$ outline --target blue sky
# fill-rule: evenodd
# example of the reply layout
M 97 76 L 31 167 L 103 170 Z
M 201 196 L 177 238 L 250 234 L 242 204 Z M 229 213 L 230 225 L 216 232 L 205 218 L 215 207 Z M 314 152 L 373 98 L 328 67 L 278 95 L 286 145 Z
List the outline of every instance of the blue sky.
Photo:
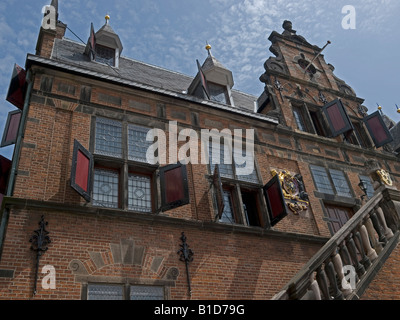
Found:
M 272 55 L 268 38 L 272 31 L 282 32 L 282 22 L 286 19 L 292 21 L 294 29 L 311 43 L 323 47 L 329 39 L 333 43 L 324 50 L 325 61 L 335 66 L 335 75 L 346 81 L 356 92 L 358 97 L 365 99 L 365 105 L 371 113 L 377 110 L 376 102 L 381 104 L 384 112 L 396 122 L 400 121 L 400 114 L 396 113 L 396 103 L 400 106 L 400 35 L 400 0 L 341 0 L 337 1 L 315 0 L 296 1 L 290 0 L 142 0 L 117 0 L 113 1 L 97 0 L 80 1 L 76 0 L 59 0 L 59 19 L 84 41 L 88 39 L 91 21 L 97 31 L 104 23 L 105 14 L 111 15 L 110 25 L 120 35 L 124 48 L 121 55 L 192 76 L 197 72 L 196 58 L 203 62 L 207 54 L 204 48 L 207 40 L 212 46 L 212 54 L 233 73 L 235 83 L 234 88 L 250 94 L 260 95 L 264 88 L 258 77 L 264 72 L 263 63 Z M 42 16 L 41 9 L 51 0 L 1 0 L 0 5 L 0 101 L 0 134 L 2 134 L 8 112 L 16 108 L 5 100 L 14 63 L 24 66 L 27 53 L 34 53 Z M 344 5 L 352 5 L 356 10 L 356 29 L 346 30 L 342 28 L 342 21 L 346 14 L 341 13 Z M 13 147 L 0 148 L 0 155 L 12 158 Z M 67 30 L 66 37 L 79 41 L 71 32 Z

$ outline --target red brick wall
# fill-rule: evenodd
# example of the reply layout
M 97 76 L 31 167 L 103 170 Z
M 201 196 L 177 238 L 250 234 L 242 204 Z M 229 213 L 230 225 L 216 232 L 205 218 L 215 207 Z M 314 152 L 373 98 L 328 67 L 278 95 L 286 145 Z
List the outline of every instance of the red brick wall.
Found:
M 371 283 L 368 288 L 362 296 L 362 300 L 400 300 L 400 249 L 397 245 L 397 247 L 391 254 L 375 278 Z
M 84 264 L 90 276 L 122 277 L 140 281 L 162 280 L 170 266 L 178 268 L 180 273 L 175 286 L 171 290 L 171 299 L 188 299 L 188 289 L 186 277 L 185 264 L 179 260 L 180 238 L 182 231 L 187 237 L 187 242 L 194 253 L 194 259 L 190 266 L 192 285 L 192 299 L 269 299 L 280 290 L 312 255 L 319 249 L 319 245 L 298 242 L 293 240 L 264 237 L 257 235 L 208 230 L 200 225 L 198 227 L 181 225 L 141 222 L 129 217 L 117 217 L 65 212 L 48 212 L 18 209 L 11 212 L 2 260 L 0 264 L 0 269 L 14 269 L 14 279 L 0 278 L 0 299 L 32 299 L 34 276 L 35 254 L 30 248 L 29 238 L 37 228 L 41 215 L 44 214 L 51 241 L 46 252 L 40 260 L 37 299 L 81 299 L 81 284 L 75 277 L 73 272 L 69 267 L 70 262 L 77 259 Z M 115 264 L 110 248 L 111 244 L 118 245 L 122 239 L 133 240 L 135 245 L 144 247 L 144 253 L 141 265 Z M 40 286 L 44 275 L 40 272 L 45 265 L 53 265 L 56 271 L 56 290 L 45 290 Z M 97 268 L 89 253 L 100 253 L 105 265 Z M 163 261 L 157 271 L 150 270 L 154 257 L 162 257 Z

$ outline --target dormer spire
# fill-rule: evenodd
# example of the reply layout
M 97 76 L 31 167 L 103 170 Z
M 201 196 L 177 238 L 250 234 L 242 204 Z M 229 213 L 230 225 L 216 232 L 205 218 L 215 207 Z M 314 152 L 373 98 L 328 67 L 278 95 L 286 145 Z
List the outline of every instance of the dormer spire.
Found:
M 58 22 L 58 0 L 52 0 L 50 5 L 54 7 L 56 12 L 56 18 Z

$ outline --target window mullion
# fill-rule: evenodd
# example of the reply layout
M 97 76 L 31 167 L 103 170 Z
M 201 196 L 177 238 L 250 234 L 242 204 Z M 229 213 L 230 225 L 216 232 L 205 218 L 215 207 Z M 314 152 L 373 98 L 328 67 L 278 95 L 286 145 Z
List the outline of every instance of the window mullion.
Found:
M 329 169 L 327 170 L 328 169 L 324 169 L 327 171 L 327 175 L 330 183 L 331 185 L 331 187 L 335 195 L 338 195 L 338 191 L 333 180 L 332 175 Z
M 123 121 L 122 126 L 122 156 L 124 160 L 124 164 L 121 170 L 121 186 L 120 190 L 121 200 L 122 203 L 121 206 L 123 210 L 128 210 L 128 196 L 129 191 L 128 186 L 128 182 L 129 168 L 127 160 L 128 156 L 128 126 L 126 121 Z
M 121 182 L 122 180 L 120 191 L 122 205 L 122 209 L 124 210 L 128 210 L 128 201 L 129 191 L 128 186 L 129 166 L 127 160 L 126 161 L 125 159 L 124 164 L 121 170 Z

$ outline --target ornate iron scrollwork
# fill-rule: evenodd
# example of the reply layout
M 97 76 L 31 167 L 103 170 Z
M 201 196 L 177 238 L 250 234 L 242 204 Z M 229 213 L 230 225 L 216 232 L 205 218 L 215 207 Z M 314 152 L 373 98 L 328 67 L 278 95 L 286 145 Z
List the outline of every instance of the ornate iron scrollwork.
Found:
M 37 291 L 37 285 L 39 266 L 40 258 L 48 249 L 48 244 L 51 243 L 50 237 L 48 236 L 49 232 L 46 229 L 47 224 L 48 226 L 48 222 L 45 222 L 44 218 L 43 214 L 39 223 L 39 229 L 38 229 L 34 231 L 34 235 L 31 236 L 30 241 L 32 244 L 30 249 L 36 251 L 36 267 L 35 274 L 34 289 L 33 294 L 36 295 Z
M 189 246 L 186 241 L 187 239 L 183 231 L 182 234 L 180 238 L 182 242 L 180 245 L 181 249 L 176 253 L 180 254 L 180 261 L 181 261 L 185 262 L 186 268 L 188 285 L 189 289 L 189 294 L 191 297 L 192 292 L 191 287 L 191 283 L 189 269 L 189 263 L 193 261 L 193 257 L 194 253 L 193 252 L 189 247 Z

